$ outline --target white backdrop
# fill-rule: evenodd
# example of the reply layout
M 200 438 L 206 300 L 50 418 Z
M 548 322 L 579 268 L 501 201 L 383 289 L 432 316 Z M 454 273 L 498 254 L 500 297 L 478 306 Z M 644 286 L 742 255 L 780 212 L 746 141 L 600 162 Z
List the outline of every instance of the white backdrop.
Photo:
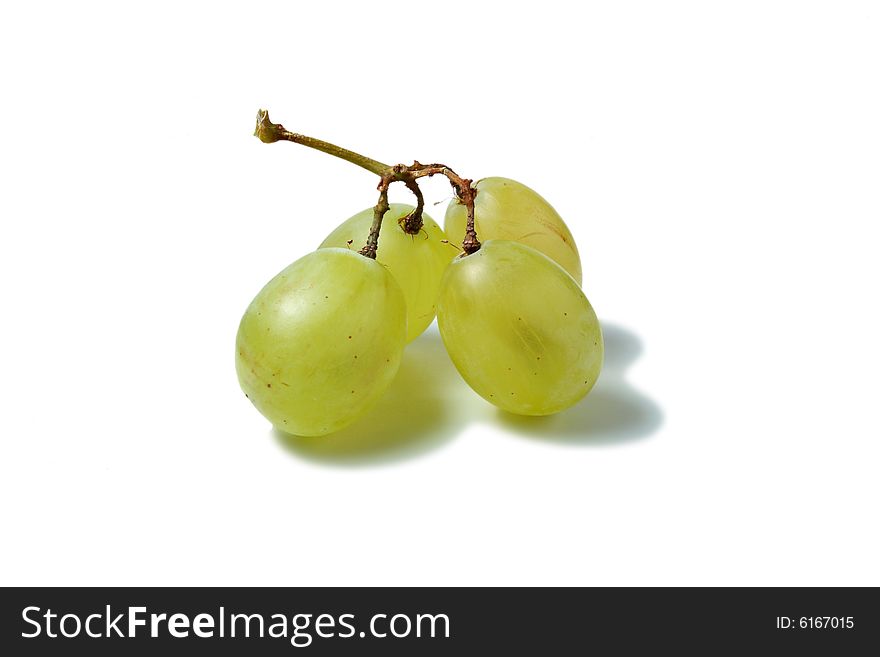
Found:
M 871 2 L 476 3 L 451 1 L 378 7 L 375 3 L 20 3 L 0 9 L 4 102 L 0 105 L 2 421 L 0 584 L 149 585 L 524 584 L 569 585 L 878 585 L 878 393 L 877 227 L 880 220 L 880 9 Z M 335 142 L 384 161 L 443 161 L 467 177 L 510 176 L 539 190 L 568 221 L 582 252 L 585 289 L 605 326 L 609 362 L 597 388 L 583 404 L 547 421 L 513 421 L 482 401 L 456 376 L 434 327 L 408 349 L 399 379 L 381 405 L 361 423 L 324 442 L 279 438 L 239 391 L 233 364 L 234 335 L 244 307 L 272 275 L 316 246 L 338 222 L 375 203 L 375 179 L 352 165 L 291 144 L 263 145 L 250 134 L 260 106 L 291 129 Z M 425 188 L 430 203 L 449 200 L 446 183 L 433 179 Z M 406 190 L 394 189 L 391 200 L 408 201 Z M 428 210 L 442 222 L 443 204 Z

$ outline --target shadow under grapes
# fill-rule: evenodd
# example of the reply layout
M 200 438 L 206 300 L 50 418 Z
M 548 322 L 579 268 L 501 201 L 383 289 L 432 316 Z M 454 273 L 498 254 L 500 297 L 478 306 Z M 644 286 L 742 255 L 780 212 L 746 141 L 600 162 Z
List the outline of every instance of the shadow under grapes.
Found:
M 407 347 L 397 377 L 383 397 L 371 411 L 352 425 L 336 433 L 319 437 L 299 437 L 274 429 L 271 434 L 285 450 L 301 458 L 330 466 L 353 467 L 389 464 L 423 456 L 446 445 L 468 424 L 487 420 L 482 410 L 494 408 L 468 388 L 450 361 L 436 327 L 432 327 Z M 572 408 L 552 416 L 540 417 L 519 416 L 499 410 L 495 414 L 500 424 L 513 434 L 545 443 L 575 446 L 610 446 L 642 439 L 656 432 L 663 422 L 663 412 L 654 401 L 631 386 L 625 378 L 626 370 L 642 353 L 641 340 L 632 332 L 618 325 L 603 323 L 605 361 L 599 381 L 587 397 Z
M 367 414 L 345 429 L 327 436 L 309 437 L 294 436 L 273 428 L 272 433 L 284 449 L 302 458 L 331 465 L 350 466 L 373 465 L 395 462 L 417 457 L 440 447 L 452 439 L 462 428 L 462 418 L 454 416 L 449 389 L 461 381 L 445 352 L 439 333 L 430 329 L 407 346 L 396 378 L 383 397 Z
M 537 417 L 520 416 L 499 410 L 498 416 L 502 424 L 516 434 L 558 444 L 591 446 L 619 444 L 644 438 L 656 432 L 663 423 L 663 412 L 654 401 L 631 386 L 625 378 L 626 370 L 643 352 L 641 340 L 635 334 L 620 326 L 603 322 L 603 333 L 605 344 L 605 361 L 602 372 L 594 388 L 585 399 L 573 407 L 553 416 Z

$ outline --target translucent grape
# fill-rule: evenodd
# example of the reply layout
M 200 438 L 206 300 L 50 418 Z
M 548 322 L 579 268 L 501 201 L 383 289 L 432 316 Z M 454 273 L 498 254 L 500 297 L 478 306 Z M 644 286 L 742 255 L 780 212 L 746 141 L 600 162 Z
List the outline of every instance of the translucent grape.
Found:
M 390 204 L 390 209 L 385 215 L 379 237 L 377 261 L 386 266 L 402 288 L 407 307 L 407 341 L 411 341 L 428 327 L 436 314 L 436 301 L 441 278 L 449 261 L 459 253 L 458 249 L 449 243 L 444 232 L 436 222 L 427 215 L 423 213 L 423 228 L 419 234 L 411 235 L 405 232 L 398 222 L 415 208 L 405 204 Z M 373 219 L 373 209 L 371 208 L 349 218 L 333 231 L 322 243 L 319 248 L 332 247 L 348 248 L 356 251 L 363 247 L 367 240 Z
M 538 250 L 557 262 L 580 284 L 582 280 L 581 262 L 576 244 L 570 231 L 560 216 L 548 202 L 532 189 L 511 179 L 500 177 L 489 177 L 476 182 L 477 193 L 475 200 L 475 230 L 480 240 L 496 239 L 517 241 Z M 467 216 L 465 206 L 454 199 L 447 208 L 444 225 L 446 234 L 453 243 L 460 244 L 465 235 Z
M 579 286 L 559 265 L 532 248 L 513 241 L 489 240 L 475 254 L 453 260 L 443 278 L 438 303 L 438 322 L 443 341 L 454 364 L 467 383 L 486 400 L 510 412 L 526 415 L 548 415 L 569 407 L 586 395 L 595 383 L 602 365 L 604 349 L 601 330 L 595 312 Z
M 258 410 L 278 428 L 290 433 L 308 436 L 323 435 L 344 427 L 366 412 L 391 383 L 398 369 L 405 342 L 406 310 L 402 292 L 392 276 L 376 261 L 344 249 L 327 248 L 308 254 L 283 270 L 261 290 L 244 313 L 236 339 L 236 367 L 241 387 Z

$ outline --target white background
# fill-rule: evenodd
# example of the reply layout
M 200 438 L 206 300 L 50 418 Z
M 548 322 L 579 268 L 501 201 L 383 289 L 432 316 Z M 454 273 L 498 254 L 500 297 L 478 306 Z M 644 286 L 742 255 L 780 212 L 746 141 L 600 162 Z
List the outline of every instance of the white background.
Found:
M 4 584 L 219 585 L 539 585 L 878 585 L 878 230 L 880 204 L 880 8 L 870 2 L 543 2 L 346 3 L 57 3 L 6 3 L 0 13 L 3 103 L 0 107 L 2 421 L 0 582 Z M 399 379 L 375 413 L 340 435 L 312 441 L 281 440 L 239 391 L 233 365 L 233 342 L 242 311 L 269 277 L 316 246 L 338 222 L 375 203 L 375 178 L 352 165 L 291 144 L 263 145 L 250 134 L 260 106 L 291 129 L 338 143 L 384 161 L 443 161 L 468 177 L 503 175 L 535 187 L 565 216 L 581 248 L 586 292 L 607 328 L 608 367 L 586 402 L 546 422 L 507 420 L 468 389 L 448 361 L 435 328 L 410 347 Z M 434 179 L 425 189 L 431 203 L 449 199 L 448 187 Z M 443 205 L 428 210 L 442 222 Z

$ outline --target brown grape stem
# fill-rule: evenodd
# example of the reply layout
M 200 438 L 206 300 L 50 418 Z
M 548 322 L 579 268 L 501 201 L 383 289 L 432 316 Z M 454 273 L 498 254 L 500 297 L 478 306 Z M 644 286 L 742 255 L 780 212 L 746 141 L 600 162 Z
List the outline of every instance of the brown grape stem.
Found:
M 378 187 L 380 192 L 379 199 L 374 209 L 374 216 L 366 245 L 358 252 L 362 255 L 375 260 L 377 254 L 379 234 L 384 216 L 389 211 L 388 196 L 388 189 L 391 183 L 383 176 Z
M 272 123 L 267 110 L 262 109 L 258 111 L 254 135 L 265 143 L 273 143 L 279 141 L 288 141 L 327 153 L 355 164 L 381 177 L 390 167 L 385 164 L 354 152 L 324 141 L 288 131 L 283 125 Z
M 418 184 L 415 180 L 408 179 L 403 182 L 416 198 L 416 208 L 407 215 L 398 221 L 403 231 L 411 235 L 415 235 L 419 233 L 423 226 L 423 221 L 422 217 L 424 208 L 424 197 Z
M 366 245 L 360 252 L 364 256 L 375 259 L 378 246 L 378 240 L 384 215 L 389 211 L 388 189 L 393 182 L 403 182 L 416 197 L 417 207 L 400 222 L 406 232 L 414 234 L 421 230 L 423 223 L 424 198 L 416 180 L 426 176 L 443 175 L 448 179 L 459 200 L 466 206 L 467 214 L 466 234 L 462 243 L 463 255 L 469 255 L 479 250 L 481 246 L 474 227 L 474 201 L 477 191 L 470 179 L 462 178 L 446 165 L 436 163 L 424 165 L 415 160 L 412 165 L 399 164 L 391 166 L 327 142 L 289 131 L 280 124 L 271 123 L 267 110 L 260 109 L 257 116 L 255 134 L 263 143 L 273 143 L 279 141 L 288 141 L 321 151 L 355 164 L 379 176 L 379 199 L 374 209 L 374 218 Z

